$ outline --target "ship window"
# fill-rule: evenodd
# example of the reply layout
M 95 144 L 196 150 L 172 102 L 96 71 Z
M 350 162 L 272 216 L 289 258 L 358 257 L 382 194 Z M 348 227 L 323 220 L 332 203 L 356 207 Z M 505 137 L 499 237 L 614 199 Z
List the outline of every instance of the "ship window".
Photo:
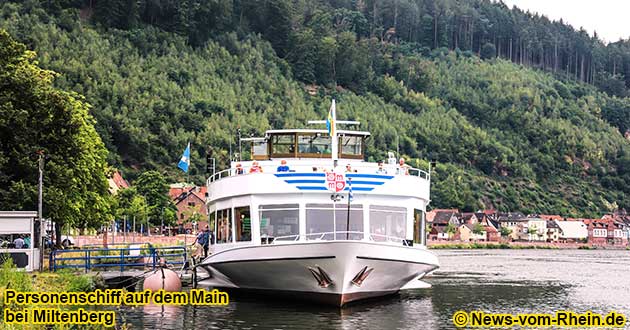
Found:
M 298 135 L 298 150 L 300 154 L 313 154 L 320 155 L 331 154 L 331 137 L 320 133 L 309 135 Z
M 273 237 L 277 238 L 283 236 L 288 236 L 287 239 L 294 239 L 299 233 L 299 204 L 276 204 L 274 205 L 261 205 L 259 209 L 260 215 L 260 226 L 261 238 L 268 237 Z
M 289 135 L 285 134 L 283 135 L 273 135 L 272 138 L 273 154 L 293 154 L 295 147 L 295 135 L 293 134 Z
M 268 153 L 267 146 L 267 141 L 256 141 L 252 142 L 252 158 L 254 159 L 258 159 L 262 157 L 263 159 L 267 157 L 267 151 Z
M 208 225 L 210 229 L 211 227 L 213 231 L 217 228 L 215 227 L 216 223 L 216 215 L 214 211 L 209 213 L 209 218 Z M 216 234 L 214 235 L 215 241 L 215 242 L 210 242 L 213 244 L 216 242 Z
M 358 136 L 343 136 L 341 140 L 341 150 L 343 155 L 347 155 L 360 156 L 362 153 L 362 137 Z
M 333 204 L 306 204 L 306 238 L 310 240 L 322 239 L 327 240 L 332 240 L 334 236 L 333 232 L 337 233 L 335 239 L 344 239 L 357 240 L 363 238 L 363 216 L 362 205 L 358 204 L 352 204 L 349 211 L 346 203 L 337 203 L 333 209 Z M 348 215 L 349 217 L 349 228 L 348 225 Z
M 405 239 L 406 235 L 406 208 L 402 207 L 371 205 L 370 208 L 370 234 L 375 241 L 383 241 Z
M 236 241 L 251 241 L 251 224 L 250 209 L 247 205 L 246 207 L 236 207 L 235 209 L 236 230 Z
M 414 209 L 414 233 L 413 237 L 414 243 L 419 244 L 426 244 L 426 237 L 423 238 L 423 234 L 426 235 L 426 226 L 423 211 L 418 209 Z
M 232 230 L 231 213 L 231 209 L 226 209 L 222 210 L 217 210 L 217 235 L 216 239 L 217 243 L 228 243 L 232 242 Z

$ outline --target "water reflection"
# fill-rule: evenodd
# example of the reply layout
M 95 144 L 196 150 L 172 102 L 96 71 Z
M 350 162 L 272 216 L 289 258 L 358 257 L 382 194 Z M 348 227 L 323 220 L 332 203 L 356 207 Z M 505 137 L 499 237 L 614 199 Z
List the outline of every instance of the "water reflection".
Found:
M 351 305 L 343 309 L 291 301 L 268 300 L 269 297 L 231 296 L 228 307 L 195 307 L 189 306 L 162 308 L 158 307 L 127 309 L 120 313 L 134 329 L 187 329 L 192 328 L 215 329 L 402 329 L 452 329 L 451 317 L 454 312 L 460 310 L 480 310 L 497 313 L 551 313 L 560 309 L 582 312 L 589 310 L 606 314 L 613 309 L 630 316 L 630 281 L 627 276 L 630 266 L 630 256 L 622 251 L 575 251 L 439 251 L 442 268 L 428 280 L 434 286 L 430 289 L 403 293 L 384 299 Z

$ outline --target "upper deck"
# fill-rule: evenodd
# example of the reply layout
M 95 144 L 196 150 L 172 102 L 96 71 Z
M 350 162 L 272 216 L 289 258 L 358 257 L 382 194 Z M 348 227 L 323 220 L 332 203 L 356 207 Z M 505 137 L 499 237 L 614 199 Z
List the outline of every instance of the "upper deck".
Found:
M 287 164 L 289 171 L 281 172 L 277 170 L 281 164 L 280 160 L 260 161 L 258 165 L 262 168 L 262 172 L 249 173 L 253 162 L 240 162 L 244 172 L 240 174 L 235 166 L 229 169 L 216 173 L 208 179 L 208 202 L 231 197 L 254 194 L 312 193 L 330 193 L 327 183 L 327 174 L 333 172 L 329 161 L 320 161 L 312 160 L 290 160 Z M 348 192 L 350 183 L 354 194 L 373 194 L 414 197 L 429 200 L 429 194 L 430 176 L 427 172 L 413 168 L 406 168 L 407 175 L 397 165 L 384 165 L 382 172 L 376 163 L 355 162 L 343 162 L 344 166 L 340 166 L 336 173 L 343 173 L 347 181 L 343 191 Z M 350 163 L 351 171 L 346 173 L 344 167 Z
M 381 163 L 365 162 L 365 140 L 370 136 L 369 132 L 345 130 L 335 131 L 337 145 L 331 147 L 333 138 L 325 130 L 311 129 L 290 129 L 286 130 L 268 130 L 264 137 L 241 139 L 251 144 L 248 161 L 233 161 L 229 168 L 213 174 L 207 181 L 208 191 L 208 203 L 227 198 L 248 195 L 275 194 L 348 192 L 351 184 L 354 194 L 374 194 L 390 196 L 413 197 L 429 201 L 430 173 L 405 165 L 400 165 L 393 156 Z M 339 190 L 332 189 L 330 173 L 335 173 L 343 181 Z M 337 150 L 337 155 L 333 155 L 331 150 Z

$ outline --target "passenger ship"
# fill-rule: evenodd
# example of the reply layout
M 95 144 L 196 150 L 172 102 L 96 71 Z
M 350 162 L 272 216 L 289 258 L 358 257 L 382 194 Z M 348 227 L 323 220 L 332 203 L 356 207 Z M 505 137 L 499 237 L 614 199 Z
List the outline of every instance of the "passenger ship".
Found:
M 308 123 L 327 124 L 328 129 L 287 129 L 267 131 L 264 137 L 243 139 L 251 144 L 251 160 L 231 163 L 230 168 L 214 174 L 208 180 L 207 206 L 215 235 L 214 251 L 200 264 L 210 275 L 200 285 L 282 295 L 341 306 L 353 301 L 392 294 L 401 290 L 423 288 L 431 286 L 421 280 L 425 275 L 439 267 L 437 257 L 426 248 L 425 211 L 429 202 L 430 174 L 419 169 L 398 165 L 393 155 L 383 164 L 364 161 L 365 142 L 370 132 L 337 129 L 337 125 L 359 123 L 336 121 L 334 100 L 327 121 L 314 121 Z

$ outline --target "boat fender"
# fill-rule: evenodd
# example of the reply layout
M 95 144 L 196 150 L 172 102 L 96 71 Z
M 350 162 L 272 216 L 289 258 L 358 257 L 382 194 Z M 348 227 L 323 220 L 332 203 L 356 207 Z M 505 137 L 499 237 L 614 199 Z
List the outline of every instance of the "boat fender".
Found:
M 173 292 L 181 291 L 182 287 L 182 282 L 177 273 L 169 269 L 163 267 L 159 267 L 153 272 L 148 275 L 144 280 L 143 286 L 143 290 L 148 290 L 157 291 L 162 289 L 166 291 Z

